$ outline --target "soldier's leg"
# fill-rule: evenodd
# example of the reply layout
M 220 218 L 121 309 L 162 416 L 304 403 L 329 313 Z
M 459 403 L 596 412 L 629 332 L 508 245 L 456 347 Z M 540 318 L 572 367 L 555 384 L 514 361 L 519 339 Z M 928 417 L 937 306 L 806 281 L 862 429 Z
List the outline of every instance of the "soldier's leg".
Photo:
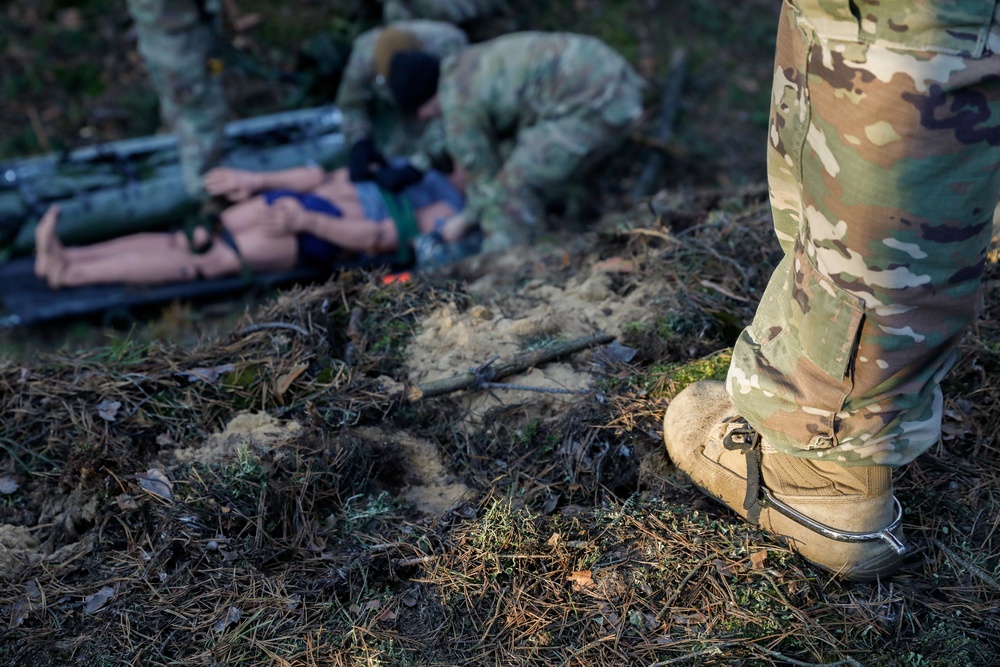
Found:
M 930 52 L 909 52 L 872 46 L 847 54 L 789 23 L 790 10 L 783 19 L 795 46 L 778 57 L 797 56 L 799 60 L 777 66 L 769 165 L 776 226 L 787 255 L 772 277 L 753 322 L 736 345 L 728 386 L 738 410 L 780 451 L 850 465 L 902 465 L 939 441 L 941 412 L 940 378 L 950 367 L 959 338 L 978 313 L 981 299 L 980 279 L 991 234 L 991 220 L 1000 187 L 1000 89 L 993 82 L 1000 67 L 1000 54 L 976 59 Z
M 210 13 L 210 2 L 195 0 L 128 0 L 129 10 L 135 22 L 140 50 L 160 99 L 162 117 L 177 135 L 185 187 L 192 196 L 201 197 L 205 194 L 200 177 L 218 161 L 227 113 L 217 61 L 211 57 L 216 45 L 216 17 Z
M 786 4 L 778 39 L 769 152 L 769 177 L 776 232 L 787 255 L 773 274 L 752 324 L 737 341 L 728 381 L 732 404 L 720 385 L 698 383 L 674 399 L 666 414 L 664 435 L 672 458 L 702 489 L 775 532 L 789 537 L 797 549 L 816 563 L 858 579 L 891 572 L 900 563 L 898 509 L 892 496 L 891 467 L 911 460 L 939 440 L 941 412 L 940 380 L 951 364 L 958 337 L 978 313 L 981 274 L 998 187 L 998 138 L 990 128 L 1000 110 L 1000 91 L 987 84 L 1000 66 L 1000 57 L 972 58 L 823 41 Z

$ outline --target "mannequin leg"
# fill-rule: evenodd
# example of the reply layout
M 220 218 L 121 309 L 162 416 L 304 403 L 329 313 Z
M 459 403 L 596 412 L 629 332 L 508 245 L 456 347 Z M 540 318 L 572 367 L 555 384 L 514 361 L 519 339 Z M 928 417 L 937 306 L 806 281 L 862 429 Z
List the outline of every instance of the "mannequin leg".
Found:
M 239 261 L 232 249 L 224 244 L 216 243 L 208 253 L 197 255 L 190 252 L 187 240 L 183 233 L 148 233 L 132 235 L 80 248 L 64 248 L 59 241 L 55 231 L 58 209 L 50 209 L 39 223 L 36 233 L 38 256 L 36 271 L 53 288 L 112 283 L 151 284 L 196 279 L 201 272 L 203 265 L 212 266 L 218 275 L 239 271 Z

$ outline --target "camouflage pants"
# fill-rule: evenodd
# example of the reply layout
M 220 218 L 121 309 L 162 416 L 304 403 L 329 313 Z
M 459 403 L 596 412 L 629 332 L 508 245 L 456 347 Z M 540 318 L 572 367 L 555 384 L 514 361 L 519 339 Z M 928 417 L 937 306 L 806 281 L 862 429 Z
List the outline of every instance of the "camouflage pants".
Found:
M 800 10 L 786 2 L 778 36 L 768 153 L 769 182 L 775 230 L 786 255 L 770 280 L 753 321 L 736 343 L 726 386 L 739 412 L 776 448 L 792 455 L 833 460 L 846 465 L 904 465 L 940 439 L 943 398 L 939 382 L 954 362 L 957 342 L 981 309 L 981 279 L 1000 182 L 1000 54 L 1000 39 L 990 3 L 952 2 L 966 12 L 961 26 L 920 24 L 920 47 L 834 35 L 842 28 L 864 31 L 865 22 L 850 15 L 847 3 L 797 0 Z M 937 49 L 928 34 L 979 46 L 972 56 L 950 45 Z M 872 11 L 911 11 L 918 4 L 886 1 Z M 972 13 L 978 13 L 980 40 L 968 27 Z M 844 15 L 836 18 L 815 6 L 838 6 Z M 894 24 L 895 33 L 905 35 L 910 26 Z M 931 3 L 928 15 L 942 8 Z
M 218 160 L 226 117 L 226 107 L 220 78 L 212 66 L 212 53 L 216 46 L 215 16 L 208 0 L 128 0 L 128 6 L 136 26 L 139 48 L 159 97 L 163 119 L 177 135 L 184 185 L 190 194 L 199 198 L 204 192 L 200 176 Z

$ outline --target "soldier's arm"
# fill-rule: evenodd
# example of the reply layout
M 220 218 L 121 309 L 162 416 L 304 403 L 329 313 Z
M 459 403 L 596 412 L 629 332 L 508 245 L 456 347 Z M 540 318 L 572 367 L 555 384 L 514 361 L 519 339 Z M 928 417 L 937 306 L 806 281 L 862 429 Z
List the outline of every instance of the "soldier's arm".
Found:
M 448 155 L 445 139 L 444 121 L 440 118 L 435 118 L 427 123 L 421 134 L 416 151 L 407 157 L 409 163 L 418 170 L 425 172 L 432 168 L 445 162 Z
M 489 204 L 481 195 L 484 189 L 476 186 L 493 180 L 500 167 L 501 162 L 494 133 L 482 111 L 469 104 L 457 104 L 450 107 L 445 117 L 445 133 L 448 151 L 458 165 L 466 172 L 469 183 L 467 217 L 474 222 L 478 220 L 479 213 Z

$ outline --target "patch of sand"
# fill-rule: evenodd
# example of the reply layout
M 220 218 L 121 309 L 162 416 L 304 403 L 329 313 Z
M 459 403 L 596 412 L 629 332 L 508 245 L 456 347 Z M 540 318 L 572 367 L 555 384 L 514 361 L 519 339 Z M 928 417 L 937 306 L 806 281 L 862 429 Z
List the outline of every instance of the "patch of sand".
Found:
M 241 446 L 249 446 L 266 451 L 272 449 L 290 440 L 301 430 L 301 426 L 295 421 L 284 422 L 264 412 L 253 413 L 246 412 L 235 415 L 227 425 L 224 431 L 210 435 L 204 442 L 194 446 L 172 450 L 177 462 L 188 463 L 210 463 L 228 458 Z
M 399 458 L 400 469 L 406 470 L 400 495 L 426 514 L 440 516 L 473 494 L 471 490 L 456 479 L 447 467 L 439 449 L 434 443 L 414 437 L 403 431 L 390 432 L 374 427 L 358 428 L 358 434 L 379 449 L 388 449 L 386 445 L 396 445 Z
M 455 376 L 468 371 L 496 355 L 500 356 L 499 364 L 508 361 L 534 343 L 555 339 L 567 340 L 600 332 L 618 336 L 626 324 L 648 319 L 649 288 L 639 284 L 624 298 L 612 290 L 612 277 L 595 261 L 590 270 L 560 286 L 543 276 L 516 287 L 505 283 L 510 277 L 491 273 L 470 286 L 470 291 L 483 302 L 462 312 L 454 303 L 443 305 L 420 322 L 420 331 L 407 350 L 407 369 L 411 383 L 420 384 Z M 491 392 L 466 392 L 463 398 L 466 415 L 462 424 L 471 429 L 482 424 L 485 412 L 500 405 L 525 405 L 527 419 L 542 417 L 580 399 L 581 395 L 540 393 L 528 391 L 495 389 Z M 520 375 L 499 379 L 501 383 L 583 391 L 592 385 L 591 373 L 568 362 L 553 362 Z

